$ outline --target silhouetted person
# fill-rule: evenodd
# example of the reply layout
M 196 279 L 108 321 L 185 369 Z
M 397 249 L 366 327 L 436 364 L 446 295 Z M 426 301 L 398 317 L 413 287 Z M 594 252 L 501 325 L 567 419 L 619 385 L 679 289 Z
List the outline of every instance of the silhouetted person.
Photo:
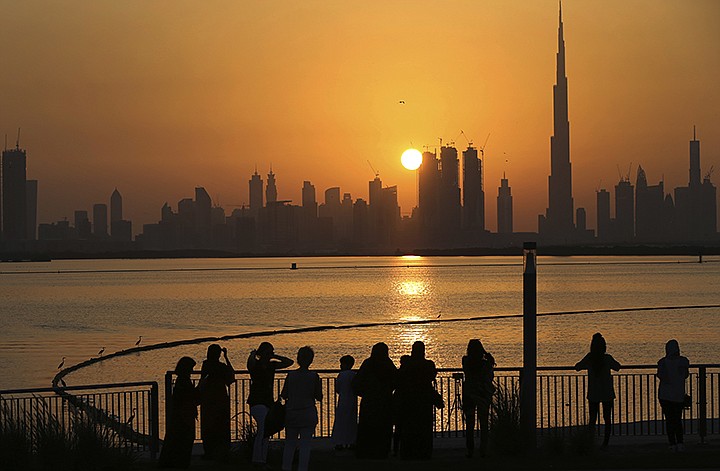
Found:
M 665 347 L 666 355 L 658 361 L 657 377 L 660 381 L 658 392 L 658 397 L 666 423 L 666 428 L 671 451 L 684 451 L 682 413 L 685 396 L 685 382 L 689 375 L 689 360 L 685 357 L 680 355 L 679 343 L 673 339 L 667 342 Z
M 603 447 L 608 445 L 612 427 L 615 394 L 612 379 L 611 370 L 618 371 L 621 366 L 612 356 L 606 353 L 606 341 L 599 332 L 592 336 L 590 351 L 582 360 L 575 365 L 576 371 L 588 370 L 588 388 L 587 397 L 589 404 L 590 421 L 589 426 L 593 429 L 598 420 L 600 406 L 602 402 L 603 418 L 605 425 Z
M 341 370 L 335 380 L 335 391 L 338 396 L 337 405 L 335 411 L 335 417 L 332 432 L 332 439 L 337 450 L 346 447 L 350 447 L 355 444 L 357 436 L 357 412 L 358 398 L 352 387 L 352 381 L 358 372 L 352 370 L 355 361 L 353 357 L 348 354 L 340 358 L 340 366 Z
M 170 407 L 170 412 L 166 429 L 165 437 L 158 464 L 162 468 L 187 468 L 190 464 L 195 435 L 195 421 L 197 417 L 197 407 L 199 403 L 199 397 L 198 392 L 192 382 L 190 376 L 196 363 L 192 358 L 185 356 L 178 361 L 175 370 L 177 377 L 173 388 Z
M 423 342 L 417 340 L 412 346 L 411 355 L 401 366 L 398 375 L 398 396 L 400 400 L 399 418 L 400 424 L 400 456 L 405 459 L 428 459 L 432 456 L 435 388 L 434 384 L 437 372 L 434 362 L 425 358 L 425 346 Z
M 315 401 L 322 401 L 322 387 L 319 375 L 315 372 L 308 370 L 314 359 L 314 352 L 311 347 L 305 346 L 298 350 L 297 357 L 298 369 L 289 372 L 285 380 L 281 394 L 286 401 L 286 437 L 283 455 L 282 470 L 291 471 L 295 450 L 299 443 L 298 471 L 307 471 L 310 455 L 311 440 L 318 422 L 318 415 Z
M 487 449 L 489 437 L 489 413 L 495 388 L 493 382 L 495 361 L 493 356 L 485 350 L 480 340 L 472 338 L 468 343 L 466 355 L 462 359 L 462 366 L 464 374 L 464 380 L 462 386 L 462 395 L 463 411 L 465 418 L 465 432 L 467 452 L 467 457 L 472 457 L 474 453 L 474 434 L 476 419 L 476 409 L 480 428 L 480 450 L 481 456 L 485 456 Z
M 250 385 L 247 403 L 250 407 L 250 413 L 256 423 L 256 432 L 253 449 L 252 463 L 259 465 L 265 464 L 267 460 L 268 448 L 268 440 L 265 436 L 265 422 L 268 412 L 276 399 L 273 392 L 275 370 L 287 368 L 293 364 L 293 360 L 279 355 L 275 355 L 273 345 L 268 342 L 262 342 L 257 349 L 251 351 L 247 361 L 247 366 L 250 376 Z
M 199 385 L 201 397 L 201 434 L 205 457 L 211 459 L 221 459 L 225 457 L 230 448 L 230 401 L 228 386 L 234 382 L 234 370 L 228 358 L 226 348 L 222 348 L 217 344 L 213 344 L 208 347 L 206 360 L 204 360 L 201 369 L 201 379 Z M 220 362 L 221 352 L 224 357 L 225 363 Z
M 380 459 L 387 458 L 391 447 L 392 431 L 392 395 L 396 382 L 397 368 L 389 357 L 389 350 L 385 343 L 380 342 L 373 346 L 370 357 L 364 360 L 353 381 L 353 388 L 356 394 L 361 397 L 356 448 L 358 458 L 367 458 Z

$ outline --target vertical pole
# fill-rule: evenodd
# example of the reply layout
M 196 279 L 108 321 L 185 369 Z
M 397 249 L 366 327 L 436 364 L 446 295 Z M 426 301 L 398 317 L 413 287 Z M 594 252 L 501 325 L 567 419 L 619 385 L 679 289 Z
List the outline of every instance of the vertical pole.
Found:
M 159 390 L 157 382 L 153 382 L 151 386 L 150 397 L 150 428 L 151 432 L 150 447 L 151 455 L 152 459 L 155 459 L 156 455 L 159 451 Z
M 536 400 L 537 388 L 537 326 L 536 322 L 537 308 L 537 251 L 535 242 L 526 242 L 523 246 L 523 366 L 521 378 L 520 393 L 521 409 L 520 413 L 521 429 L 526 449 L 530 451 L 535 450 L 537 445 L 536 428 L 536 421 L 537 405 Z
M 169 423 L 170 416 L 171 412 L 172 388 L 173 384 L 173 375 L 174 371 L 167 371 L 165 375 L 165 426 L 166 430 Z
M 704 366 L 699 366 L 699 372 L 697 389 L 698 399 L 698 430 L 701 443 L 704 444 L 707 432 L 707 368 Z

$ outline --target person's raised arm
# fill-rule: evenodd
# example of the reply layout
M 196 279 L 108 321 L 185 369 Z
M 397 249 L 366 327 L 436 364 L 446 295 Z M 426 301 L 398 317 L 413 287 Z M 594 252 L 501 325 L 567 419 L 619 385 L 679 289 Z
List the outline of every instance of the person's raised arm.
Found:
M 291 359 L 280 355 L 273 355 L 271 359 L 275 361 L 272 361 L 273 365 L 274 363 L 275 369 L 282 369 L 287 368 L 293 365 L 294 363 L 295 362 Z
M 226 365 L 227 365 L 225 383 L 228 385 L 232 384 L 235 380 L 234 369 L 228 357 L 227 348 L 223 347 L 222 351 Z
M 248 358 L 246 364 L 248 370 L 250 370 L 254 368 L 257 362 L 257 349 L 252 349 Z

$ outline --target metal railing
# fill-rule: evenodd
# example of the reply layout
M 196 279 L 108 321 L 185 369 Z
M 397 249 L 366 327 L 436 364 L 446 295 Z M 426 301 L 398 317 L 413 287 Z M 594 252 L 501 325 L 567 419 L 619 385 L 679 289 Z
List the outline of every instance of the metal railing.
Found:
M 660 435 L 665 433 L 662 411 L 657 396 L 658 380 L 655 376 L 656 365 L 632 365 L 623 367 L 620 373 L 612 375 L 616 397 L 613 414 L 612 434 L 637 436 Z M 589 411 L 586 399 L 587 373 L 577 373 L 572 367 L 538 367 L 537 422 L 538 434 L 562 432 L 587 424 Z M 720 365 L 692 365 L 690 376 L 686 384 L 693 400 L 691 408 L 684 411 L 684 423 L 686 433 L 699 435 L 702 441 L 709 434 L 720 434 Z M 458 369 L 438 369 L 437 388 L 445 401 L 445 408 L 436 410 L 435 435 L 441 437 L 462 437 L 464 432 L 464 419 L 462 411 L 462 372 Z M 236 374 L 236 382 L 230 386 L 231 414 L 231 439 L 239 441 L 253 424 L 246 401 L 249 390 L 250 379 L 247 370 L 238 370 Z M 319 420 L 315 434 L 319 437 L 331 436 L 337 398 L 333 381 L 339 370 L 313 370 L 320 374 L 324 399 L 317 404 Z M 495 383 L 503 391 L 519 391 L 521 368 L 497 368 Z M 174 379 L 174 372 L 168 371 L 165 378 L 166 418 L 169 410 L 169 400 Z M 285 374 L 277 373 L 275 381 L 275 395 L 279 394 Z M 200 372 L 194 372 L 193 378 L 197 383 Z M 196 435 L 199 440 L 200 434 L 198 421 Z M 282 432 L 275 438 L 283 438 Z
M 111 446 L 138 451 L 149 451 L 154 455 L 159 449 L 159 392 L 157 382 L 136 382 L 62 387 L 6 390 L 0 391 L 0 429 L 4 432 L 12 430 L 18 431 L 30 441 L 31 448 L 35 449 L 36 431 L 50 429 L 61 436 L 67 436 L 80 424 L 88 424 L 99 429 Z

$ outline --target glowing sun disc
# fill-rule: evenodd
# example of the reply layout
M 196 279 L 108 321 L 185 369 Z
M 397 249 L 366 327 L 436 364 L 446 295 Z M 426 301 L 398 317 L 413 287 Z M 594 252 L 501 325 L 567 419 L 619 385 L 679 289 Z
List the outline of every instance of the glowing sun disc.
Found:
M 401 162 L 404 167 L 409 170 L 417 170 L 422 162 L 422 154 L 416 149 L 408 149 L 401 155 Z

